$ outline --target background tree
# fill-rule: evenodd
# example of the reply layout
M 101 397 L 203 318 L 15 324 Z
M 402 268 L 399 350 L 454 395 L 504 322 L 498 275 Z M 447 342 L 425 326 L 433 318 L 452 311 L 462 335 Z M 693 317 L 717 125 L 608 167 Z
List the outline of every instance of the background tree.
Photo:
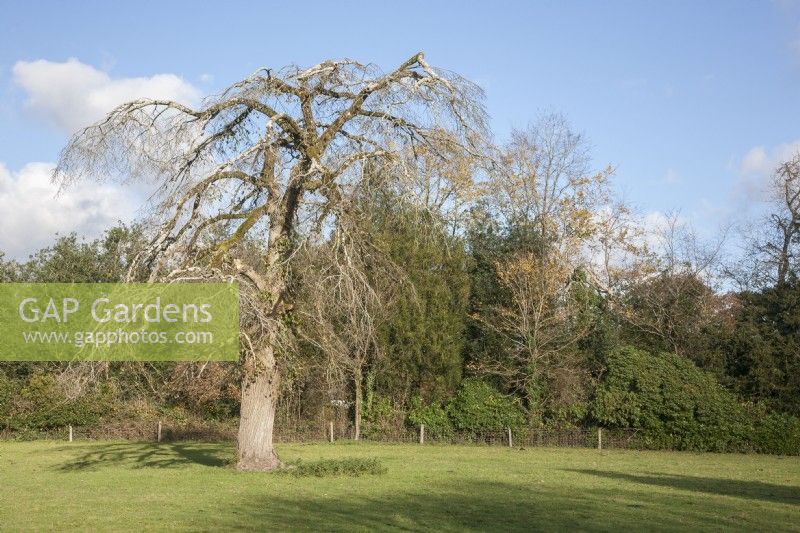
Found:
M 463 244 L 460 238 L 451 236 L 439 204 L 431 206 L 427 193 L 421 202 L 412 202 L 400 191 L 388 188 L 380 178 L 381 169 L 373 169 L 376 175 L 367 181 L 344 217 L 340 217 L 334 232 L 318 245 L 308 247 L 309 259 L 302 261 L 302 296 L 298 300 L 298 328 L 324 355 L 326 376 L 352 383 L 354 434 L 360 435 L 364 381 L 368 377 L 369 394 L 386 395 L 399 406 L 407 405 L 412 397 L 442 400 L 454 392 L 461 378 L 463 336 L 467 282 Z M 333 391 L 342 389 L 332 383 Z
M 690 358 L 703 367 L 721 372 L 724 356 L 718 350 L 718 346 L 712 332 L 724 329 L 729 322 L 728 301 L 720 292 L 724 234 L 713 240 L 703 240 L 676 214 L 669 215 L 661 226 L 650 230 L 652 250 L 640 256 L 640 261 L 628 270 L 625 291 L 617 309 L 625 326 L 624 339 L 628 342 L 657 352 L 666 351 Z
M 757 225 L 748 227 L 745 235 L 747 247 L 743 261 L 735 267 L 734 278 L 744 289 L 735 297 L 733 328 L 723 345 L 726 356 L 726 373 L 729 380 L 743 395 L 777 410 L 794 413 L 800 409 L 800 313 L 800 218 L 800 152 L 795 154 L 776 168 L 769 181 L 767 190 L 770 201 L 768 210 Z
M 376 224 L 373 236 L 376 243 L 392 261 L 402 269 L 404 285 L 388 307 L 388 316 L 380 328 L 381 357 L 376 362 L 374 384 L 378 391 L 391 396 L 395 402 L 405 406 L 415 396 L 427 401 L 443 399 L 454 392 L 461 380 L 465 337 L 466 308 L 469 282 L 466 272 L 466 255 L 462 237 L 451 235 L 447 220 L 427 210 L 421 211 L 412 206 L 395 203 Z
M 354 439 L 359 440 L 361 433 L 364 376 L 369 362 L 379 356 L 378 329 L 385 316 L 385 307 L 389 302 L 392 289 L 385 281 L 397 277 L 393 265 L 376 257 L 377 253 L 370 243 L 362 240 L 360 229 L 347 227 L 347 222 L 340 219 L 335 230 L 328 240 L 308 250 L 302 267 L 300 284 L 302 294 L 298 299 L 298 329 L 306 340 L 319 349 L 324 356 L 324 369 L 330 390 L 339 390 L 341 382 L 352 384 Z M 376 262 L 386 267 L 381 270 Z
M 500 154 L 489 187 L 489 208 L 499 216 L 501 230 L 510 245 L 502 255 L 494 258 L 493 273 L 499 290 L 499 303 L 483 310 L 478 318 L 504 340 L 503 356 L 489 356 L 477 362 L 478 370 L 500 376 L 524 397 L 530 416 L 540 420 L 544 404 L 553 403 L 562 392 L 585 388 L 580 376 L 585 373 L 576 356 L 578 344 L 590 331 L 587 296 L 594 290 L 585 273 L 592 267 L 588 244 L 599 232 L 596 213 L 609 201 L 608 182 L 611 169 L 590 173 L 587 145 L 582 136 L 573 132 L 564 118 L 556 113 L 543 116 L 524 132 L 513 132 L 511 141 Z

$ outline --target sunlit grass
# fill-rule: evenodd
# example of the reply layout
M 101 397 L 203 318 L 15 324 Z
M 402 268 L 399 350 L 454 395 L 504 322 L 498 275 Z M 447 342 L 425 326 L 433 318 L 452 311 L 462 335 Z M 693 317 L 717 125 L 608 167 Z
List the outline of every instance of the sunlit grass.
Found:
M 449 531 L 464 530 L 542 530 L 565 529 L 602 530 L 797 530 L 800 525 L 800 458 L 786 457 L 568 449 L 511 449 L 502 447 L 357 444 L 282 445 L 279 449 L 282 460 L 296 464 L 325 465 L 324 470 L 372 464 L 384 473 L 354 477 L 346 475 L 299 476 L 236 472 L 232 467 L 233 446 L 214 444 L 150 444 L 119 442 L 50 442 L 0 442 L 0 529 L 162 530 L 299 529 L 351 530 L 398 529 Z

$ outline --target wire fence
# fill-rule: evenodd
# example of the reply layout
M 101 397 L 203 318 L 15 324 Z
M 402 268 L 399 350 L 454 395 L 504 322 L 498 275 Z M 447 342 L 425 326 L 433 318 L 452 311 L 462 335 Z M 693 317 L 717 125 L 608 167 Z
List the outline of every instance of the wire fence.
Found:
M 513 430 L 509 428 L 502 430 L 474 432 L 451 432 L 440 434 L 425 431 L 424 426 L 414 430 L 372 434 L 368 433 L 361 437 L 366 441 L 415 443 L 424 444 L 463 444 L 497 446 L 528 447 L 614 448 L 623 449 L 638 448 L 641 444 L 637 439 L 637 431 L 632 429 L 573 428 L 555 429 L 535 429 Z
M 412 443 L 426 445 L 446 444 L 469 445 L 531 447 L 596 448 L 605 449 L 641 449 L 644 443 L 637 436 L 637 431 L 633 429 L 577 428 L 551 429 L 509 429 L 471 432 L 457 431 L 438 433 L 422 427 L 385 430 L 365 430 L 357 439 L 366 442 L 397 443 Z M 60 440 L 65 441 L 123 440 L 163 442 L 196 441 L 221 442 L 236 442 L 236 427 L 230 424 L 200 425 L 155 422 L 146 424 L 125 424 L 97 427 L 85 427 L 71 426 L 55 428 L 44 431 L 18 431 L 0 430 L 0 440 Z M 353 427 L 329 424 L 298 427 L 276 426 L 273 439 L 277 443 L 322 443 L 356 441 Z

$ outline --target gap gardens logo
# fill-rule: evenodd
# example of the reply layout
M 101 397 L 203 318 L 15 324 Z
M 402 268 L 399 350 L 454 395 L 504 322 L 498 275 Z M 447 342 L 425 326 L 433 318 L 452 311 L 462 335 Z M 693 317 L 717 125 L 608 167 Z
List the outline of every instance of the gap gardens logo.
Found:
M 239 294 L 237 285 L 222 283 L 169 284 L 76 284 L 46 283 L 42 284 L 4 283 L 0 285 L 0 360 L 11 361 L 129 361 L 133 360 L 208 361 L 238 360 Z

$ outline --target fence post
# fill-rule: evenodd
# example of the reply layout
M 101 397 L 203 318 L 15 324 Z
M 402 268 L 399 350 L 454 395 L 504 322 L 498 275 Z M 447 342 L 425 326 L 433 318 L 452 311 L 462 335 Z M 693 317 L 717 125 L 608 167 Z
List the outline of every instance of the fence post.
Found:
M 425 428 L 424 424 L 421 424 L 420 427 L 419 440 L 419 444 L 424 444 Z
M 334 443 L 334 425 L 333 421 L 330 421 L 329 424 L 329 437 L 330 443 Z
M 157 442 L 159 442 L 160 444 L 162 437 L 162 423 L 159 419 L 157 426 Z
M 597 438 L 597 448 L 598 450 L 602 450 L 602 428 L 599 427 L 598 429 Z
M 72 425 L 69 425 L 69 442 L 73 442 L 73 429 Z
M 509 447 L 513 447 L 512 435 L 512 431 L 510 427 L 508 427 L 507 430 L 508 441 L 508 445 Z

